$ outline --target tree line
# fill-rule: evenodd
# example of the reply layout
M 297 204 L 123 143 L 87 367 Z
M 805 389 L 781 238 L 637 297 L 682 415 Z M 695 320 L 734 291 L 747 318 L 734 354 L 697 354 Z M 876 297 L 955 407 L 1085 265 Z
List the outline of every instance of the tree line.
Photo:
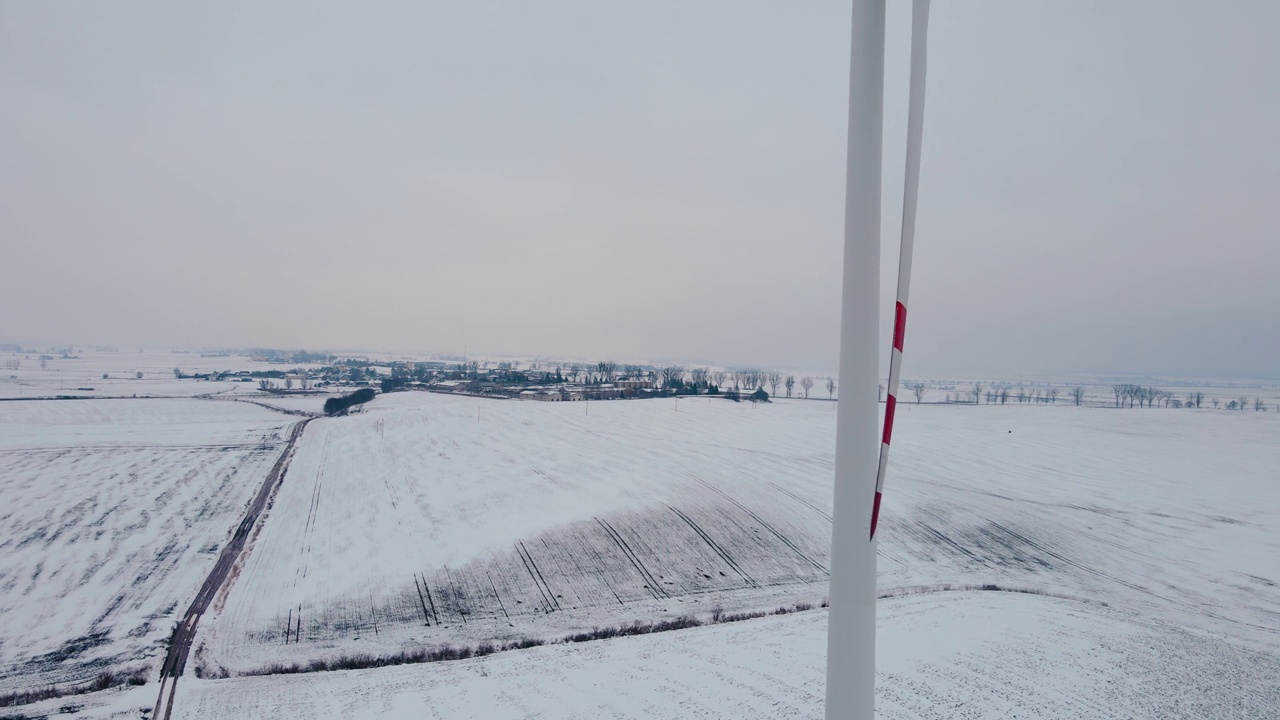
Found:
M 325 401 L 323 409 L 327 415 L 333 415 L 347 410 L 352 407 L 365 403 L 373 399 L 377 393 L 371 388 L 362 388 L 349 394 L 330 398 Z

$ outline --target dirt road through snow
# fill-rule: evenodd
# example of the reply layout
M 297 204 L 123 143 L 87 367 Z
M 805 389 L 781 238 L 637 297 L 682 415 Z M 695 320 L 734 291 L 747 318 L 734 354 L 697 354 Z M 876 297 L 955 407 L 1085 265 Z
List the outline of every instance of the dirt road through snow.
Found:
M 231 539 L 223 549 L 216 563 L 173 634 L 165 661 L 161 668 L 160 689 L 152 718 L 156 720 L 168 720 L 172 711 L 177 680 L 183 673 L 188 654 L 192 645 L 199 620 L 219 590 L 227 580 L 233 567 L 243 551 L 245 543 L 276 488 L 285 473 L 295 445 L 309 422 L 309 418 L 298 422 L 293 428 L 280 457 L 272 468 Z

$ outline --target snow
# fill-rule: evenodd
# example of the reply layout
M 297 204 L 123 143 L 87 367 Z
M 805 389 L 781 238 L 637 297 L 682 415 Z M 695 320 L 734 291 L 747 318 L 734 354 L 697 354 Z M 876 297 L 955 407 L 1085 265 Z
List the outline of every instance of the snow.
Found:
M 659 618 L 820 602 L 826 593 L 835 415 L 831 402 L 784 401 L 764 405 L 700 399 L 543 404 L 406 392 L 381 396 L 349 417 L 315 419 L 308 427 L 242 571 L 201 623 L 194 659 L 179 686 L 176 709 L 182 717 L 820 717 L 827 613 L 821 610 L 652 635 L 507 652 L 479 659 L 367 670 L 267 677 L 234 676 L 272 663 L 531 636 L 554 640 L 574 631 Z M 1280 717 L 1280 501 L 1275 489 L 1280 420 L 1276 413 L 1073 407 L 901 404 L 879 539 L 879 714 L 884 718 Z M 14 587 L 1 595 L 0 661 L 14 684 L 16 663 L 92 633 L 94 615 L 123 594 L 105 646 L 20 682 L 38 684 L 105 663 L 158 662 L 158 642 L 214 560 L 197 541 L 221 543 L 270 466 L 290 417 L 241 401 L 139 400 L 0 402 L 0 486 L 8 503 L 0 512 L 0 578 Z M 106 519 L 119 547 L 139 543 L 136 555 L 80 541 L 9 550 L 40 526 L 75 515 L 91 480 L 97 503 L 126 502 Z M 137 592 L 129 584 L 175 536 L 183 538 L 176 567 Z M 118 710 L 125 694 L 100 693 L 69 701 L 105 718 Z M 88 567 L 94 554 L 110 566 L 62 596 L 60 583 Z M 67 560 L 63 575 L 29 579 L 43 552 Z M 246 398 L 306 411 L 314 398 Z M 151 508 L 167 489 L 175 494 L 161 513 Z M 147 621 L 153 627 L 136 640 L 127 632 Z M 193 669 L 233 678 L 196 680 Z M 1019 592 L 954 590 L 990 585 Z M 53 700 L 23 712 L 55 712 Z M 125 532 L 145 514 L 146 528 Z
M 407 642 L 473 641 L 534 635 L 546 637 L 608 624 L 700 610 L 766 607 L 824 599 L 829 534 L 830 462 L 822 457 L 831 440 L 820 433 L 831 412 L 814 404 L 766 407 L 712 400 L 639 401 L 538 404 L 455 397 L 430 393 L 398 393 L 380 397 L 355 416 L 317 420 L 307 427 L 277 498 L 265 527 L 220 616 L 201 628 L 211 668 L 242 672 L 266 664 L 351 652 L 394 651 Z M 286 625 L 300 643 L 285 640 Z
M 253 393 L 258 390 L 257 382 L 224 381 L 220 382 L 191 379 L 176 380 L 173 370 L 178 369 L 189 376 L 196 373 L 281 370 L 319 366 L 305 364 L 287 365 L 256 361 L 245 355 L 225 355 L 203 356 L 198 353 L 149 350 L 116 352 L 75 348 L 75 354 L 67 359 L 56 355 L 41 368 L 40 353 L 0 353 L 0 360 L 19 362 L 18 369 L 0 368 L 0 398 L 54 397 L 60 395 L 83 397 L 185 397 Z
M 825 596 L 834 415 L 830 404 L 796 401 L 757 406 L 710 400 L 537 404 L 405 393 L 380 397 L 355 416 L 320 420 L 308 427 L 268 522 L 221 615 L 201 630 L 206 670 L 236 674 L 274 663 L 524 635 L 555 639 L 575 630 L 685 614 L 817 602 Z M 1154 668 L 1165 649 L 1217 639 L 1213 657 L 1235 675 L 1247 671 L 1239 658 L 1256 656 L 1253 667 L 1272 667 L 1279 651 L 1280 504 L 1276 503 L 1274 465 L 1280 425 L 1275 414 L 1029 406 L 901 406 L 900 413 L 880 539 L 879 587 L 887 595 L 991 584 L 1030 593 L 984 593 L 982 601 L 1030 608 L 1017 624 L 1006 606 L 948 609 L 964 593 L 942 593 L 928 609 L 945 628 L 914 645 L 922 659 L 947 645 L 960 616 L 992 629 L 1014 646 L 1065 648 L 1077 625 L 1050 632 L 1053 603 L 1031 593 L 1048 593 L 1121 623 L 1136 624 Z M 1100 635 L 1081 631 L 1076 653 L 1094 654 L 1113 628 Z M 993 693 L 1028 665 L 1019 661 L 980 686 Z M 886 599 L 881 613 L 913 612 L 912 600 Z M 451 669 L 371 670 L 414 674 L 415 683 Z M 435 590 L 433 611 L 422 608 L 419 582 Z M 300 683 L 311 679 L 231 680 L 227 683 Z M 1061 683 L 1064 703 L 1086 689 Z M 776 715 L 770 700 L 747 715 Z M 683 643 L 663 636 L 626 643 Z M 1055 677 L 1052 665 L 1041 665 L 1044 683 Z
M 487 718 L 821 718 L 825 680 L 826 611 L 810 612 L 661 634 L 508 652 L 472 660 L 304 675 L 182 681 L 177 702 L 180 718 Z M 1222 640 L 1173 628 L 1091 602 L 1003 592 L 948 592 L 896 598 L 880 601 L 877 716 L 895 720 L 949 718 L 1272 718 L 1280 705 L 1280 658 L 1248 653 Z
M 278 455 L 282 432 L 292 419 L 248 404 L 191 400 L 52 400 L 0 403 L 0 597 L 0 693 L 87 680 L 105 668 L 120 670 L 156 665 L 178 609 L 186 607 L 216 557 L 216 552 Z

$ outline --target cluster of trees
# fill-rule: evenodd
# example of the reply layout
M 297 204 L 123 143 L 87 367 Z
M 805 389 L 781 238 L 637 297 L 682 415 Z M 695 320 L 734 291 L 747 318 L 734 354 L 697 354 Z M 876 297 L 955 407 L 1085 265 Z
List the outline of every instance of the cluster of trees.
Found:
M 1167 407 L 1175 398 L 1173 393 L 1150 387 L 1146 387 L 1125 383 L 1111 386 L 1114 394 L 1116 407 L 1128 407 L 1132 408 L 1136 404 L 1138 408 L 1147 407 Z
M 981 382 L 976 382 L 967 390 L 958 390 L 953 393 L 948 393 L 946 402 L 978 404 L 985 400 L 986 404 L 1006 404 L 1011 397 L 1020 404 L 1056 404 L 1060 391 L 1057 387 L 1033 387 L 1029 389 L 1022 385 L 1014 386 L 1007 383 L 1002 384 L 996 383 L 985 385 Z M 917 403 L 921 402 L 929 389 L 923 382 L 905 383 L 907 390 L 913 394 Z M 1067 392 L 1075 405 L 1082 405 L 1085 394 L 1083 386 L 1075 386 Z M 885 388 L 881 385 L 881 394 Z
M 788 399 L 798 394 L 808 399 L 816 382 L 812 377 L 805 376 L 798 379 L 793 375 L 784 375 L 780 372 L 749 369 L 726 371 L 695 368 L 688 370 L 679 366 L 669 366 L 660 369 L 658 387 L 665 390 L 684 391 L 705 389 L 714 394 L 721 389 L 738 397 L 748 397 L 755 399 L 778 396 L 780 386 Z M 826 377 L 825 384 L 829 399 L 833 399 L 837 386 L 833 377 Z
M 1116 407 L 1135 407 L 1197 408 L 1201 408 L 1206 401 L 1205 393 L 1198 391 L 1187 393 L 1184 398 L 1177 398 L 1173 392 L 1131 384 L 1117 384 L 1112 386 Z M 1244 411 L 1250 404 L 1245 396 L 1240 396 L 1227 402 L 1226 409 Z M 1267 411 L 1267 406 L 1261 398 L 1255 398 L 1251 404 L 1255 412 Z M 1208 399 L 1215 409 L 1220 407 L 1221 401 L 1217 397 Z
M 333 415 L 347 410 L 352 407 L 365 403 L 373 399 L 376 394 L 374 390 L 370 388 L 363 388 L 346 395 L 328 398 L 324 405 L 324 412 L 329 415 Z
M 1231 410 L 1238 410 L 1242 411 L 1246 409 L 1247 403 L 1245 397 L 1240 397 L 1227 403 L 1226 409 Z M 1256 412 L 1261 411 L 1265 412 L 1267 407 L 1261 398 L 1255 398 L 1253 402 L 1253 408 Z M 1215 399 L 1215 407 L 1217 402 Z
M 304 350 L 284 350 L 272 348 L 249 348 L 238 352 L 252 356 L 266 358 L 268 362 L 279 363 L 292 363 L 296 364 L 325 363 L 330 362 L 334 356 L 326 353 L 311 352 Z
M 960 390 L 946 395 L 946 403 L 977 403 L 984 399 L 987 404 L 1006 404 L 1011 397 L 1019 403 L 1056 404 L 1060 392 L 1058 388 L 1050 386 L 1028 388 L 1024 386 L 994 383 L 987 385 L 976 381 L 969 390 Z M 1184 398 L 1178 398 L 1174 392 L 1128 383 L 1112 385 L 1115 407 L 1160 408 L 1200 408 L 1206 401 L 1205 392 L 1188 392 Z M 1084 405 L 1086 392 L 1084 386 L 1073 386 L 1067 390 L 1067 395 L 1075 406 Z M 905 388 L 913 394 L 917 403 L 921 402 L 929 389 L 923 382 L 905 383 Z M 1226 408 L 1232 410 L 1244 410 L 1250 405 L 1243 396 L 1227 403 Z M 1255 411 L 1267 411 L 1267 406 L 1261 398 L 1254 398 L 1252 405 Z M 1209 400 L 1215 408 L 1219 407 L 1220 401 L 1215 398 Z M 880 392 L 883 397 L 884 386 L 880 385 Z
M 259 390 L 270 392 L 276 390 L 282 386 L 285 390 L 295 390 L 295 382 L 293 378 L 289 377 L 285 377 L 280 385 L 271 380 L 265 379 L 259 379 Z M 310 389 L 312 382 L 310 377 L 304 375 L 298 379 L 296 385 L 297 389 L 306 390 Z

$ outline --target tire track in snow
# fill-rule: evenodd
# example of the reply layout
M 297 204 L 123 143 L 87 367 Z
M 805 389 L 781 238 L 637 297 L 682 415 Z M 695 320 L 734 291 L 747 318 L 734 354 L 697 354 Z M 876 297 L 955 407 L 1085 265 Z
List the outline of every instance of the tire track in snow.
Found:
M 1198 612 L 1208 617 L 1273 634 L 1280 634 L 1278 629 L 1227 617 L 1195 603 L 1183 601 L 1160 594 L 1145 587 L 1068 558 L 1060 553 L 1056 552 L 997 522 L 987 519 L 990 524 L 1017 540 L 1079 570 L 1116 583 L 1130 589 L 1168 603 Z
M 707 533 L 685 514 L 673 506 L 668 506 L 674 513 L 687 523 L 702 540 L 732 569 L 745 581 L 751 586 L 760 587 L 758 583 L 735 562 L 723 548 L 718 545 Z
M 776 537 L 780 541 L 803 559 L 825 574 L 829 574 L 828 568 L 824 565 L 810 556 L 802 550 L 792 541 L 753 511 L 731 496 L 713 485 L 696 476 L 690 477 L 728 500 Z
M 553 611 L 558 608 L 553 607 L 553 599 L 548 588 L 544 588 L 545 580 L 541 578 L 541 573 L 537 571 L 535 563 L 533 564 L 532 558 L 527 556 L 527 549 L 524 548 L 523 543 L 515 543 L 515 548 L 523 563 L 525 568 L 542 598 L 543 604 L 547 612 Z
M 665 598 L 669 596 L 613 527 L 603 519 L 596 517 L 596 521 L 605 531 L 641 576 L 654 598 L 659 599 L 659 595 Z
M 832 515 L 819 507 L 803 499 L 794 493 L 773 482 L 769 481 L 768 484 L 803 505 L 811 509 L 823 517 L 829 522 L 833 520 Z

